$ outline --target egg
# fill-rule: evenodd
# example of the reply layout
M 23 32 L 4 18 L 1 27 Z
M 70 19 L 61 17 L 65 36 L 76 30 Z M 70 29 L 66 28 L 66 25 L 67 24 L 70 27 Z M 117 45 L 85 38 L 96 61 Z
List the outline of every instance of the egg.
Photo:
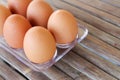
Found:
M 4 37 L 9 46 L 13 48 L 23 48 L 23 40 L 26 32 L 30 27 L 31 29 L 31 26 L 28 20 L 22 16 L 17 14 L 15 14 L 10 16 L 6 19 L 3 30 L 3 33 Z
M 32 0 L 6 0 L 8 1 L 8 5 L 12 13 L 16 14 L 20 14 L 24 16 L 25 18 L 26 14 L 27 8 L 29 4 Z
M 46 29 L 40 26 L 36 26 L 34 27 L 33 27 L 27 31 L 27 32 L 24 39 L 24 51 L 26 55 L 26 56 L 31 62 L 35 63 L 39 63 L 41 64 L 47 62 L 52 59 L 55 54 L 56 48 L 56 44 L 54 38 L 50 32 Z
M 77 22 L 73 15 L 69 12 L 65 10 L 55 10 L 57 11 L 53 12 L 48 21 L 48 30 L 54 35 L 55 39 L 58 44 L 63 44 L 70 43 L 75 40 L 76 37 L 78 33 L 78 27 Z
M 53 10 L 49 4 L 43 0 L 33 0 L 28 7 L 27 12 L 27 17 L 29 21 L 30 21 L 33 26 L 40 26 L 47 27 L 47 24 L 49 16 L 52 14 Z
M 3 26 L 5 21 L 7 17 L 11 15 L 11 13 L 9 9 L 2 5 L 0 5 L 0 35 L 3 35 Z

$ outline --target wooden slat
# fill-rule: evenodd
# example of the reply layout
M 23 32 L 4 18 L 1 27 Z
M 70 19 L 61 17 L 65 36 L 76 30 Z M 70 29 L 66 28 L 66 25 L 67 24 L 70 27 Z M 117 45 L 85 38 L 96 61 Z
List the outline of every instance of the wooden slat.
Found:
M 88 5 L 89 5 L 98 9 L 106 12 L 115 16 L 120 17 L 120 13 L 119 15 L 120 11 L 120 9 L 118 8 L 105 3 L 99 0 L 79 0 L 77 1 L 83 2 Z
M 0 80 L 5 80 L 1 75 L 0 76 Z
M 3 49 L 1 47 L 0 49 L 0 58 L 7 62 L 8 63 L 22 74 L 26 77 L 31 80 L 31 79 L 35 80 L 33 79 L 38 80 L 49 80 L 49 78 L 44 75 L 41 73 L 40 73 L 33 71 L 25 65 L 19 61 L 14 57 L 11 55 L 9 54 L 11 53 L 9 53 Z M 34 73 L 34 74 L 33 75 L 33 73 Z
M 105 32 L 100 30 L 89 24 L 78 19 L 77 19 L 79 23 L 80 24 L 85 26 L 89 31 L 89 33 L 101 40 L 107 43 L 116 48 L 120 49 L 120 39 L 117 38 L 107 33 L 105 33 Z
M 120 28 L 118 27 L 116 27 L 116 26 L 104 21 L 101 19 L 89 14 L 82 10 L 78 8 L 72 6 L 72 5 L 62 2 L 58 0 L 53 0 L 53 3 L 56 7 L 65 9 L 69 11 L 75 15 L 75 16 L 81 20 L 86 22 L 101 30 L 102 30 L 116 37 L 120 38 Z M 58 4 L 59 2 L 59 6 Z
M 102 1 L 112 5 L 116 7 L 119 7 L 120 9 L 120 0 L 100 0 Z
M 53 66 L 48 69 L 42 72 L 52 80 L 74 80 L 70 77 L 69 77 L 61 71 L 54 66 Z
M 98 55 L 113 63 L 117 65 L 120 65 L 120 50 L 117 49 L 111 46 L 96 38 L 90 35 L 88 35 L 86 39 L 82 41 L 80 45 L 81 45 L 87 48 L 87 49 L 92 51 Z
M 25 78 L 16 72 L 11 68 L 7 65 L 0 59 L 0 75 L 3 75 L 1 76 L 5 78 L 3 79 L 10 80 L 27 80 Z
M 120 75 L 119 77 L 120 73 L 120 67 L 118 66 L 116 66 L 110 62 L 109 62 L 101 57 L 88 50 L 85 49 L 87 48 L 84 48 L 78 44 L 78 46 L 77 44 L 73 50 L 72 48 L 72 50 L 81 56 L 85 59 L 86 59 L 100 68 L 106 72 L 114 76 L 119 79 L 120 79 Z
M 120 26 L 120 18 L 114 16 L 109 14 L 111 14 L 101 11 L 93 7 L 87 5 L 82 2 L 80 2 L 78 0 L 71 0 L 71 1 L 70 0 L 63 0 L 68 3 L 74 6 L 76 6 L 77 8 L 80 8 L 83 9 L 85 11 L 95 16 L 96 16 L 108 22 L 109 22 L 118 26 Z M 109 1 L 109 2 L 112 2 L 112 1 Z M 108 1 L 108 0 L 107 0 Z
M 72 67 L 68 65 L 68 64 L 61 60 L 54 65 L 56 66 L 70 76 L 75 80 L 93 80 L 87 77 L 87 76 L 76 70 Z
M 69 52 L 67 55 L 62 58 L 63 61 L 67 63 L 74 68 L 87 76 L 94 80 L 117 80 L 117 79 L 109 75 L 97 67 L 87 61 L 79 56 L 72 52 Z
M 7 62 L 12 66 L 19 71 L 25 76 L 29 79 L 33 80 L 31 79 L 40 80 L 50 80 L 46 77 L 48 77 L 53 80 L 59 80 L 63 79 L 64 80 L 63 78 L 65 78 L 67 80 L 71 80 L 73 79 L 62 72 L 57 69 L 58 68 L 52 67 L 48 70 L 44 71 L 43 73 L 37 72 L 34 71 L 29 68 L 20 62 L 14 57 L 12 56 L 7 52 L 2 49 L 0 49 L 0 54 L 1 52 L 0 57 L 5 60 L 7 61 L 5 62 Z
M 27 69 L 25 73 L 27 74 L 25 76 L 29 78 L 27 79 L 34 80 L 50 80 L 47 76 L 42 73 L 31 70 L 29 73 L 29 69 L 27 72 Z M 22 74 L 24 74 L 23 72 Z

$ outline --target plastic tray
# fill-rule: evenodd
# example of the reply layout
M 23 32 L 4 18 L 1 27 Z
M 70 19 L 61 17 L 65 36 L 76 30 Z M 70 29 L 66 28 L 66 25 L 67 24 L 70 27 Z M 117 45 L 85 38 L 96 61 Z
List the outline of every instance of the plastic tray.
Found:
M 78 25 L 78 31 L 79 29 L 78 34 L 76 38 L 73 42 L 67 45 L 68 48 L 65 48 L 63 45 L 63 48 L 61 48 L 57 47 L 57 49 L 55 55 L 51 61 L 50 59 L 50 61 L 43 64 L 36 64 L 29 61 L 26 57 L 24 53 L 23 49 L 14 49 L 8 46 L 3 37 L 1 35 L 0 40 L 0 48 L 4 49 L 10 53 L 10 54 L 14 56 L 20 61 L 32 69 L 39 72 L 46 69 L 50 67 L 63 57 L 65 55 L 78 43 L 79 43 L 87 36 L 88 32 L 88 30 L 82 25 Z

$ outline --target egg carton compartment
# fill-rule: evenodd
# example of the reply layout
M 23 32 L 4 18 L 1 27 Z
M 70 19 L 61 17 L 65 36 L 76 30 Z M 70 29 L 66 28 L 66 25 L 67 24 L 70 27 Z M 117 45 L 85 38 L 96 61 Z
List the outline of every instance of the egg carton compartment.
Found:
M 45 70 L 53 65 L 65 55 L 78 43 L 79 43 L 87 36 L 88 32 L 87 28 L 86 28 L 82 25 L 79 24 L 78 27 L 78 34 L 76 38 L 73 42 L 66 46 L 68 47 L 66 49 L 63 45 L 63 48 L 61 48 L 57 47 L 57 49 L 53 58 L 52 60 L 51 58 L 51 60 L 47 62 L 42 64 L 38 64 L 30 62 L 25 55 L 24 51 L 22 50 L 24 49 L 14 49 L 8 46 L 9 45 L 5 42 L 4 37 L 1 36 L 0 39 L 0 48 L 1 48 L 7 51 L 12 55 L 14 56 L 20 61 L 32 69 L 39 72 L 43 70 Z

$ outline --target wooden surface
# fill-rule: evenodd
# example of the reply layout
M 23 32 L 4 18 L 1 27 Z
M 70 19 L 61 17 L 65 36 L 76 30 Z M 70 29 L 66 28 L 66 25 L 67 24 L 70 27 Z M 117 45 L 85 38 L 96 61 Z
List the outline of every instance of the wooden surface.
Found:
M 58 9 L 64 9 L 70 11 L 76 18 L 79 23 L 87 27 L 89 31 L 89 33 L 85 40 L 78 44 L 66 55 L 59 61 L 53 66 L 47 70 L 46 70 L 42 72 L 36 72 L 32 70 L 28 67 L 19 61 L 5 50 L 0 48 L 0 80 L 119 80 L 120 78 L 120 28 L 120 0 L 46 0 L 55 10 Z M 6 4 L 6 0 L 0 0 L 0 3 L 5 4 Z

